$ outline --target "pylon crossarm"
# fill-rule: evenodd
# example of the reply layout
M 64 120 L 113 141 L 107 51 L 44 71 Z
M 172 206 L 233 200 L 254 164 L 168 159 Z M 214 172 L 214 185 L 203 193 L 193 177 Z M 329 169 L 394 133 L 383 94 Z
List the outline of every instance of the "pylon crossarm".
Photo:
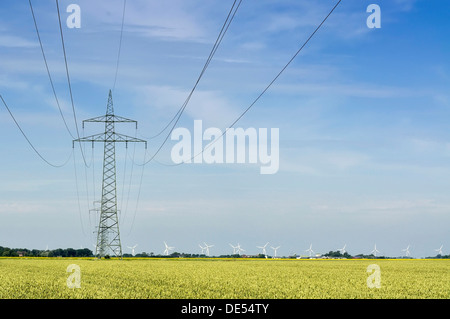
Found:
M 147 144 L 147 141 L 140 139 L 136 138 L 121 134 L 117 133 L 114 133 L 115 139 L 114 143 L 115 142 L 127 142 L 125 143 L 132 142 L 141 142 Z
M 145 143 L 147 147 L 147 141 L 133 137 L 117 133 L 108 134 L 102 133 L 98 134 L 97 134 L 73 140 L 73 147 L 75 142 L 112 142 L 110 143 L 122 142 L 126 143 L 139 142 Z
M 137 129 L 137 122 L 136 120 L 132 120 L 127 118 L 115 115 L 102 115 L 104 116 L 100 116 L 85 120 L 83 120 L 83 129 L 84 127 L 84 123 L 88 122 L 95 123 L 104 122 L 123 123 L 135 123 Z

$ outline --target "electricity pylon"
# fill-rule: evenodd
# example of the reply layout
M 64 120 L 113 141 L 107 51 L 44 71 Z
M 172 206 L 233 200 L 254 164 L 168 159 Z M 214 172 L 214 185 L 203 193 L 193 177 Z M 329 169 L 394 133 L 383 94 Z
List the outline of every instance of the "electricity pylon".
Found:
M 117 211 L 116 171 L 115 148 L 115 143 L 120 142 L 126 143 L 126 148 L 130 142 L 144 142 L 146 148 L 148 143 L 144 140 L 117 133 L 115 131 L 115 123 L 135 123 L 137 129 L 137 121 L 114 115 L 114 112 L 111 89 L 109 93 L 106 115 L 88 119 L 83 121 L 83 129 L 86 122 L 101 122 L 105 123 L 105 132 L 73 140 L 73 147 L 76 142 L 91 142 L 93 147 L 95 142 L 104 142 L 104 148 L 103 173 L 102 194 L 100 212 L 100 217 L 97 235 L 96 256 L 100 258 L 105 256 L 110 252 L 117 257 L 122 257 L 122 252 Z

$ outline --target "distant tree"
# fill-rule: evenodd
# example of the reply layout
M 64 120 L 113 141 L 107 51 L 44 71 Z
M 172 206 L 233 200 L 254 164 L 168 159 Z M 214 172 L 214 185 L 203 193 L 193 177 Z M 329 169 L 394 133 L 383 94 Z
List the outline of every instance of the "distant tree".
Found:
M 30 254 L 32 255 L 30 256 L 37 257 L 40 255 L 40 251 L 35 249 L 33 249 Z
M 86 248 L 82 249 L 77 249 L 75 252 L 75 257 L 91 257 L 93 256 L 93 252 L 89 249 Z
M 57 257 L 61 256 L 62 257 L 67 257 L 67 253 L 66 250 L 59 248 L 57 249 L 55 249 L 51 251 L 53 256 Z
M 65 251 L 67 251 L 67 257 L 76 257 L 76 250 L 72 248 L 69 248 Z

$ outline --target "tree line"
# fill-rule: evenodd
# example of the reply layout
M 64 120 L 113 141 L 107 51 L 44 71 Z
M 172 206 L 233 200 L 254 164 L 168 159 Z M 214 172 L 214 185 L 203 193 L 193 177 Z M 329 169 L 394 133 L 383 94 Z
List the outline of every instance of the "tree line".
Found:
M 52 250 L 40 250 L 34 249 L 30 250 L 25 248 L 13 248 L 4 247 L 0 246 L 0 256 L 5 257 L 93 257 L 94 255 L 91 250 L 86 248 L 78 249 L 69 248 L 65 249 L 60 248 Z
M 86 248 L 76 249 L 70 248 L 64 249 L 60 248 L 51 250 L 40 250 L 34 249 L 30 250 L 25 248 L 9 248 L 0 246 L 0 257 L 95 257 L 94 252 Z M 165 255 L 144 252 L 133 255 L 125 253 L 122 257 L 131 257 L 178 258 L 203 258 L 208 256 L 201 254 L 180 253 L 176 252 L 169 255 Z M 358 254 L 353 256 L 344 251 L 343 255 L 340 251 L 329 251 L 331 252 L 321 255 L 329 258 L 360 258 L 369 259 L 374 258 L 379 259 L 392 258 L 392 257 L 368 255 L 362 254 Z M 236 254 L 226 255 L 214 256 L 220 258 L 240 258 L 245 257 L 262 258 L 266 258 L 266 256 L 262 254 L 252 256 L 248 256 Z M 436 256 L 424 257 L 427 258 L 449 259 L 450 255 L 438 255 Z M 294 255 L 286 258 L 295 258 L 298 256 Z M 410 257 L 394 257 L 397 258 L 412 258 Z

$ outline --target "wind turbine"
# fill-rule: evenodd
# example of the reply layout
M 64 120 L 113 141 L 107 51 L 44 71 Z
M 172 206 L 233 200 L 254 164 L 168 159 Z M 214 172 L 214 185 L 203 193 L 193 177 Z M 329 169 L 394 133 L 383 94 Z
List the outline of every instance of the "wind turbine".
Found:
M 371 251 L 372 255 L 373 253 L 376 258 L 377 254 L 376 256 L 377 252 L 379 253 L 381 252 L 376 249 L 376 245 L 375 243 L 374 250 Z
M 215 245 L 208 245 L 208 244 L 204 242 L 206 251 L 206 255 L 209 256 L 209 248 L 213 247 Z
M 237 253 L 237 250 L 238 246 L 234 246 L 230 243 L 229 245 L 233 248 L 233 255 Z
M 311 243 L 309 249 L 308 249 L 304 251 L 309 252 L 309 256 L 311 257 L 313 255 L 311 254 L 315 252 L 312 250 L 312 245 Z
M 244 250 L 245 252 L 245 250 L 241 248 L 239 243 L 238 243 L 237 248 L 236 247 L 237 251 L 237 252 L 240 256 L 242 250 L 242 253 Z
M 169 255 L 169 250 L 173 250 L 175 248 L 173 247 L 168 246 L 166 242 L 164 242 L 165 248 L 166 248 L 164 252 L 165 255 Z
M 410 245 L 408 245 L 407 248 L 406 248 L 401 251 L 405 251 L 405 256 L 409 256 L 410 254 L 409 249 Z
M 268 244 L 268 242 L 263 246 L 257 246 L 257 248 L 261 248 L 263 253 L 263 255 L 267 256 L 265 255 L 267 255 L 266 250 L 266 248 Z
M 438 252 L 438 255 L 442 255 L 443 254 L 442 251 L 443 245 L 440 245 L 442 246 L 438 249 L 436 249 L 434 250 Z
M 281 246 L 273 247 L 271 245 L 271 247 L 274 251 L 274 259 L 276 256 L 277 249 L 281 248 L 279 247 Z
M 204 254 L 204 252 L 206 248 L 207 247 L 202 247 L 199 243 L 199 247 L 201 248 L 201 254 Z
M 128 246 L 127 247 L 132 250 L 132 256 L 136 255 L 135 254 L 135 250 L 133 250 L 137 247 L 137 243 L 136 245 L 132 247 Z
M 346 253 L 345 246 L 346 248 L 346 244 L 344 244 L 344 247 L 340 249 L 337 250 L 342 252 L 341 253 L 341 254 L 345 254 Z

